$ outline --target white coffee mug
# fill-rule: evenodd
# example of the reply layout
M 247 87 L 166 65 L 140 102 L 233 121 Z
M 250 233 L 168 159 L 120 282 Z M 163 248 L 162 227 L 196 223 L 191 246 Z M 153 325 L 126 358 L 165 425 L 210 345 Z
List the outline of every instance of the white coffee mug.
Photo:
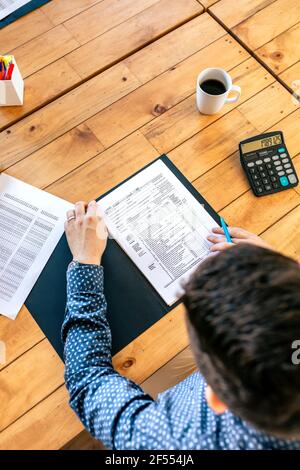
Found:
M 229 74 L 224 70 L 220 68 L 207 68 L 198 75 L 196 87 L 196 95 L 197 107 L 200 113 L 209 115 L 217 113 L 221 109 L 225 103 L 232 103 L 236 102 L 239 98 L 241 94 L 241 87 L 232 84 L 232 80 Z M 201 86 L 206 80 L 216 80 L 223 83 L 225 88 L 225 92 L 221 94 L 210 94 L 204 91 Z M 236 96 L 229 98 L 227 97 L 231 91 L 236 91 Z

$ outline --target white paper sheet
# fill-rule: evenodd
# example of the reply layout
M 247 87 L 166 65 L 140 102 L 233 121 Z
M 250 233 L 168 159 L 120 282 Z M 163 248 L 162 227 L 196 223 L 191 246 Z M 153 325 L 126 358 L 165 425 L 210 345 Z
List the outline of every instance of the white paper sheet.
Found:
M 32 0 L 0 0 L 0 20 L 4 19 L 6 17 L 24 5 L 30 2 Z
M 217 225 L 215 221 L 160 159 L 126 182 L 106 196 L 98 203 L 103 213 L 111 237 L 115 239 L 146 277 L 168 305 L 172 305 L 182 294 L 182 283 L 187 280 L 196 267 L 209 255 L 209 248 L 210 244 L 206 239 L 212 228 Z
M 72 204 L 2 173 L 0 177 L 0 313 L 10 318 L 14 319 L 22 306 L 58 242 L 64 231 L 64 224 L 67 210 L 74 207 Z

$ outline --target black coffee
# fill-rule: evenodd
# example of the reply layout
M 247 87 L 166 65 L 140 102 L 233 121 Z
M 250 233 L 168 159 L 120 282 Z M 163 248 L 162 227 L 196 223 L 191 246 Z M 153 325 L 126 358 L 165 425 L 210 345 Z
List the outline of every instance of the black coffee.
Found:
M 201 89 L 205 92 L 211 95 L 220 95 L 226 92 L 226 89 L 224 85 L 221 81 L 213 79 L 209 79 L 200 84 Z

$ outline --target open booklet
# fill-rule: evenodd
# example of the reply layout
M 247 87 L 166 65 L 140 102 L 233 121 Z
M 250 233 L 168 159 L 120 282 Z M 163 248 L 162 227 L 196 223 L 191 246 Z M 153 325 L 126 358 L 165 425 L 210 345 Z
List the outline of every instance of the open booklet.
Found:
M 168 305 L 172 305 L 182 294 L 182 284 L 194 270 L 209 254 L 209 243 L 206 238 L 216 222 L 166 165 L 161 159 L 156 161 L 100 199 L 99 204 L 109 231 L 109 236 L 114 238 Z M 0 177 L 0 314 L 15 318 L 49 259 L 64 231 L 64 224 L 67 209 L 73 208 L 72 204 L 2 173 Z
M 17 10 L 24 5 L 28 3 L 32 0 L 0 0 L 0 20 L 1 20 L 5 18 L 12 13 Z

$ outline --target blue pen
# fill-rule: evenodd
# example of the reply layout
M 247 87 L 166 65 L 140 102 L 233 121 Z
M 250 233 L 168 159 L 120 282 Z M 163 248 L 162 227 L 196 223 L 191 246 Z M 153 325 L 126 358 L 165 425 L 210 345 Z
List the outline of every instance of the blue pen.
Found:
M 221 216 L 220 219 L 221 225 L 224 231 L 225 236 L 228 243 L 233 243 L 231 238 L 226 224 L 223 218 Z

